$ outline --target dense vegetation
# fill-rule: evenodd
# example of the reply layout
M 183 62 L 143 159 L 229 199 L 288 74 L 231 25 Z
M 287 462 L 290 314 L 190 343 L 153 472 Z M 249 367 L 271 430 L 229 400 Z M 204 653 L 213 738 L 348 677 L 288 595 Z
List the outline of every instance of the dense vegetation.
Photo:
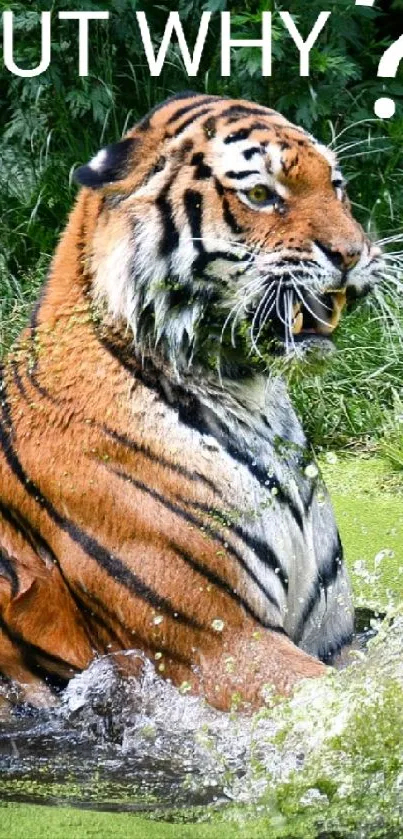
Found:
M 20 67 L 33 67 L 39 62 L 39 16 L 43 10 L 109 10 L 110 22 L 91 23 L 90 77 L 81 79 L 78 74 L 77 22 L 52 20 L 52 62 L 47 72 L 32 79 L 16 77 L 0 66 L 0 348 L 6 347 L 19 328 L 41 282 L 74 195 L 71 177 L 73 167 L 89 158 L 101 145 L 114 140 L 157 102 L 176 91 L 188 88 L 249 98 L 277 108 L 339 150 L 357 215 L 376 239 L 400 233 L 403 207 L 402 173 L 403 113 L 403 78 L 376 80 L 381 53 L 400 32 L 403 0 L 375 4 L 375 8 L 355 7 L 353 0 L 251 0 L 231 3 L 226 0 L 178 0 L 157 4 L 127 0 L 71 0 L 61 3 L 39 0 L 30 3 L 0 1 L 0 11 L 10 7 L 15 15 L 15 61 Z M 340 354 L 321 375 L 297 376 L 292 385 L 296 403 L 315 444 L 334 447 L 358 442 L 384 445 L 396 463 L 403 462 L 401 383 L 403 372 L 400 332 L 402 321 L 397 298 L 398 286 L 386 280 L 382 304 L 376 300 L 344 320 L 339 335 Z M 173 46 L 160 78 L 151 78 L 134 12 L 144 8 L 156 45 L 162 36 L 168 11 L 179 10 L 189 45 L 195 42 L 202 10 L 214 11 L 198 77 L 188 79 L 178 48 Z M 220 76 L 220 15 L 224 9 L 232 12 L 233 38 L 259 38 L 261 11 L 273 11 L 273 77 L 262 79 L 260 51 L 247 47 L 234 49 L 231 78 Z M 290 11 L 303 34 L 309 32 L 320 11 L 325 8 L 333 13 L 311 54 L 311 77 L 299 78 L 299 55 L 276 12 Z M 398 102 L 395 119 L 381 122 L 374 118 L 373 102 L 384 91 Z M 391 245 L 392 252 L 402 250 L 403 242 Z

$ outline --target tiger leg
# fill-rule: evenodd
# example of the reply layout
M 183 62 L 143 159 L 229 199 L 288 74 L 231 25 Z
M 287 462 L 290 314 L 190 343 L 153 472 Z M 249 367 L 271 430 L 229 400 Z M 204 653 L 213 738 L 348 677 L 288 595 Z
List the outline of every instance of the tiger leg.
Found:
M 202 691 L 208 702 L 221 710 L 230 710 L 233 706 L 254 709 L 262 706 L 268 691 L 287 696 L 301 679 L 319 677 L 325 674 L 327 669 L 324 665 L 295 646 L 285 635 L 262 628 L 250 621 L 240 633 L 234 634 L 209 654 L 200 656 L 200 678 L 202 685 Z
M 0 681 L 3 685 L 2 694 L 15 702 L 29 702 L 36 706 L 53 704 L 59 688 L 64 686 L 70 678 L 87 666 L 94 654 L 92 647 L 79 613 L 57 566 L 53 565 L 49 567 L 43 561 L 39 564 L 38 557 L 32 556 L 33 563 L 19 562 L 2 547 L 0 553 Z M 19 689 L 10 688 L 10 683 L 19 685 Z
M 51 690 L 41 678 L 33 672 L 26 664 L 20 647 L 10 639 L 6 633 L 0 629 L 0 707 L 28 702 L 36 707 L 47 706 L 54 703 L 54 696 Z
M 209 704 L 224 712 L 235 708 L 252 711 L 264 705 L 267 694 L 288 695 L 302 679 L 322 677 L 329 670 L 326 666 L 294 645 L 290 639 L 280 631 L 269 630 L 246 616 L 241 616 L 236 626 L 227 624 L 221 632 L 205 634 L 192 647 L 192 659 L 186 663 L 186 653 L 184 647 L 181 654 L 172 659 L 169 655 L 155 657 L 155 666 L 183 692 L 203 696 Z

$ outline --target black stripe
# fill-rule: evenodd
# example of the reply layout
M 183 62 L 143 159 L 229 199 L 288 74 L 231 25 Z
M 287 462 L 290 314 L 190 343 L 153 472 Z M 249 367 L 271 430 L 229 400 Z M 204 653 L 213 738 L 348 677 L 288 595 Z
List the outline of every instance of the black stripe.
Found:
M 175 153 L 175 160 L 176 164 L 182 164 L 186 159 L 186 158 L 194 148 L 194 143 L 189 137 L 184 140 L 179 148 Z M 179 166 L 177 166 L 177 171 L 179 170 Z
M 97 427 L 114 440 L 122 444 L 132 451 L 140 454 L 148 459 L 152 462 L 171 470 L 191 481 L 201 482 L 213 490 L 216 495 L 220 496 L 221 492 L 217 487 L 213 481 L 196 471 L 191 471 L 180 465 L 167 460 L 161 456 L 153 454 L 147 446 L 142 446 L 130 438 L 111 429 L 104 425 L 97 425 Z
M 225 222 L 230 228 L 233 233 L 238 234 L 243 233 L 244 229 L 238 222 L 230 209 L 228 200 L 225 196 L 222 202 L 223 212 L 223 217 Z
M 334 657 L 342 650 L 344 646 L 350 644 L 353 639 L 354 635 L 353 629 L 351 631 L 340 636 L 325 648 L 319 649 L 318 654 L 318 658 L 323 662 L 327 664 L 331 664 Z
M 50 501 L 43 495 L 35 484 L 26 474 L 12 446 L 10 434 L 0 422 L 0 441 L 9 466 L 26 491 L 60 528 L 89 556 L 112 578 L 155 609 L 160 609 L 179 622 L 197 629 L 203 628 L 198 622 L 184 614 L 180 610 L 175 608 L 169 600 L 159 595 L 127 567 L 120 558 L 112 554 L 94 538 L 80 528 L 72 521 L 64 517 L 55 509 Z
M 274 476 L 269 477 L 266 469 L 258 464 L 250 453 L 241 451 L 228 431 L 221 426 L 222 438 L 222 443 L 230 455 L 236 460 L 244 465 L 263 487 L 267 488 L 268 492 L 275 492 L 276 500 L 288 507 L 294 519 L 300 528 L 303 529 L 303 518 L 300 511 L 291 498 L 288 492 L 281 485 L 278 479 Z
M 288 578 L 276 553 L 268 544 L 257 538 L 247 533 L 240 525 L 229 526 L 258 557 L 265 566 L 270 567 L 273 572 L 286 592 L 288 589 Z
M 217 121 L 214 116 L 210 116 L 202 125 L 203 131 L 205 135 L 206 139 L 210 140 L 216 136 L 217 130 Z
M 216 513 L 225 521 L 225 527 L 237 535 L 255 554 L 265 566 L 270 567 L 279 580 L 285 591 L 288 591 L 288 578 L 276 553 L 268 544 L 257 537 L 250 534 L 240 525 L 235 524 L 229 519 L 227 522 L 225 511 L 215 510 L 210 506 L 200 502 L 192 501 L 191 506 L 210 516 Z
M 10 583 L 11 587 L 11 595 L 13 598 L 18 594 L 19 588 L 19 579 L 15 569 L 15 560 L 11 558 L 4 548 L 0 548 L 0 576 L 4 576 Z
M 308 494 L 301 493 L 306 513 L 308 513 L 316 496 L 316 490 L 318 485 L 318 481 L 319 475 L 315 478 L 310 480 L 308 488 Z M 301 462 L 301 469 L 305 465 Z
M 198 399 L 178 386 L 172 386 L 172 382 L 164 389 L 164 377 L 149 365 L 148 369 L 140 367 L 132 357 L 127 358 L 127 348 L 119 345 L 97 333 L 98 339 L 116 360 L 133 376 L 139 380 L 148 388 L 158 393 L 165 403 L 175 407 L 178 411 L 179 421 L 203 434 L 213 435 L 233 458 L 244 465 L 260 484 L 270 491 L 275 490 L 277 500 L 288 508 L 298 526 L 302 531 L 304 523 L 302 514 L 289 495 L 286 490 L 274 476 L 269 478 L 267 471 L 256 463 L 251 453 L 241 451 L 231 433 L 213 416 L 210 424 L 206 418 L 208 410 L 202 409 Z M 230 258 L 230 255 L 217 253 L 211 255 L 215 260 L 219 257 Z M 239 259 L 234 257 L 234 262 Z
M 117 614 L 109 610 L 104 602 L 99 599 L 94 593 L 84 589 L 80 585 L 80 594 L 77 593 L 77 598 L 82 599 L 83 595 L 91 605 L 89 606 L 82 601 L 83 605 L 86 610 L 91 609 L 91 614 L 104 629 L 112 635 L 112 633 L 124 649 L 124 641 L 118 637 L 112 624 L 117 624 L 124 636 L 132 636 L 132 642 L 136 644 L 136 638 L 146 647 L 153 651 L 163 651 L 164 655 L 176 662 L 187 666 L 191 665 L 192 661 L 166 647 L 162 638 L 156 643 L 149 637 L 145 637 L 138 632 L 137 629 L 133 630 L 127 626 Z M 100 610 L 96 614 L 94 609 Z
M 210 252 L 203 250 L 193 262 L 193 273 L 199 278 L 205 271 L 208 266 L 218 260 L 223 260 L 227 262 L 236 263 L 243 261 L 244 257 L 239 256 L 239 255 L 223 251 L 212 251 Z M 206 276 L 205 279 L 211 282 L 211 276 Z
M 72 598 L 80 612 L 82 611 L 82 604 L 76 595 L 74 589 L 65 575 L 55 554 L 50 546 L 38 531 L 27 520 L 22 518 L 20 513 L 7 507 L 0 502 L 0 515 L 30 546 L 34 552 L 42 561 L 46 561 L 54 564 L 58 569 L 68 592 Z M 87 623 L 83 623 L 82 627 L 87 637 L 89 644 L 94 650 L 98 648 L 97 638 L 95 638 Z
M 27 542 L 35 553 L 43 559 L 44 557 L 52 563 L 58 564 L 56 558 L 48 544 L 34 527 L 29 522 L 22 518 L 21 514 L 4 504 L 0 501 L 0 517 Z
M 26 371 L 27 376 L 32 385 L 37 392 L 43 397 L 48 400 L 53 404 L 57 406 L 61 404 L 61 400 L 53 396 L 45 387 L 40 384 L 37 378 L 37 372 L 38 358 L 35 361 L 34 367 L 30 367 L 29 363 L 28 363 Z
M 214 181 L 215 188 L 217 192 L 217 193 L 220 197 L 224 194 L 225 190 L 224 186 L 221 183 L 218 179 L 219 178 L 215 178 Z
M 324 568 L 320 567 L 320 572 L 321 584 L 325 592 L 334 582 L 338 575 L 343 564 L 343 549 L 341 543 L 339 534 L 337 534 L 337 540 L 329 561 L 325 564 Z
M 170 548 L 190 567 L 242 606 L 246 613 L 248 614 L 261 625 L 265 628 L 287 634 L 283 628 L 270 622 L 266 621 L 259 616 L 246 600 L 231 587 L 226 580 L 225 580 L 209 568 L 203 563 L 198 562 L 185 551 L 173 543 L 169 543 Z
M 243 150 L 242 154 L 245 159 L 245 160 L 249 161 L 256 153 L 261 153 L 262 151 L 261 147 L 259 146 L 253 146 L 249 148 L 244 150 Z
M 170 138 L 179 136 L 186 128 L 201 117 L 210 113 L 211 113 L 211 108 L 205 107 L 193 114 L 187 119 L 180 124 L 173 132 L 167 132 L 166 137 Z
M 224 140 L 224 144 L 231 144 L 240 141 L 248 139 L 252 130 L 252 127 L 244 127 L 235 132 L 231 132 Z
M 252 105 L 250 106 L 238 104 L 233 104 L 219 114 L 220 118 L 224 118 L 229 117 L 228 121 L 229 123 L 235 120 L 242 119 L 248 116 L 255 115 L 265 116 L 267 117 L 276 113 L 274 110 L 259 106 Z
M 329 561 L 322 566 L 318 570 L 316 579 L 313 584 L 310 594 L 306 602 L 300 618 L 293 636 L 294 643 L 298 645 L 300 642 L 306 625 L 309 619 L 319 602 L 323 592 L 327 597 L 327 590 L 335 581 L 343 563 L 342 553 L 342 549 L 339 537 L 334 547 Z
M 179 241 L 179 234 L 175 224 L 172 203 L 167 199 L 167 195 L 170 189 L 172 183 L 172 179 L 164 188 L 156 199 L 156 205 L 159 213 L 163 231 L 161 239 L 159 243 L 159 253 L 163 258 L 172 253 L 173 250 L 178 247 Z
M 168 119 L 166 124 L 168 125 L 176 121 L 186 114 L 199 108 L 211 102 L 217 101 L 217 97 L 211 96 L 197 96 L 197 101 L 193 101 L 191 104 L 184 106 L 173 113 Z
M 116 335 L 116 344 L 113 340 L 112 336 L 108 337 L 99 330 L 94 323 L 94 331 L 99 342 L 109 353 L 131 376 L 142 380 L 141 371 L 132 350 L 130 353 L 127 344 L 123 343 Z
M 150 127 L 151 119 L 156 113 L 175 101 L 187 99 L 197 98 L 201 95 L 198 91 L 188 90 L 187 91 L 183 91 L 165 99 L 165 100 L 156 104 L 141 120 L 136 126 L 137 130 L 144 132 Z
M 10 407 L 6 398 L 6 385 L 4 377 L 4 369 L 2 365 L 0 365 L 0 406 L 2 419 L 6 428 L 10 435 L 13 435 L 12 419 Z
M 269 127 L 267 124 L 259 122 L 253 122 L 247 127 L 240 128 L 238 131 L 231 132 L 224 140 L 224 144 L 231 144 L 239 141 L 248 139 L 251 133 L 256 130 L 264 130 L 268 131 Z
M 260 174 L 259 170 L 241 170 L 237 172 L 233 170 L 225 172 L 225 177 L 230 179 L 241 180 L 251 175 L 255 174 L 259 175 Z
M 25 665 L 31 672 L 37 674 L 45 681 L 54 674 L 61 676 L 66 681 L 81 671 L 77 666 L 58 656 L 50 653 L 43 649 L 38 645 L 27 641 L 22 634 L 11 628 L 0 614 L 0 628 L 6 636 L 18 649 Z
M 233 545 L 228 543 L 228 539 L 216 530 L 210 525 L 205 525 L 195 516 L 178 505 L 174 503 L 147 485 L 124 472 L 104 464 L 106 468 L 118 477 L 126 481 L 142 492 L 148 495 L 167 509 L 187 522 L 199 529 L 203 527 L 213 540 L 217 541 L 226 548 L 229 554 L 233 555 L 236 560 L 275 608 L 279 609 L 279 603 L 273 594 L 263 585 L 259 579 L 249 567 L 248 564 L 239 552 Z
M 309 619 L 320 600 L 323 591 L 319 573 L 312 586 L 310 594 L 306 601 L 301 615 L 294 633 L 293 634 L 293 641 L 297 646 L 301 641 L 305 627 Z
M 205 252 L 202 240 L 201 242 L 202 230 L 203 198 L 201 193 L 195 190 L 187 189 L 184 194 L 184 205 L 193 240 L 194 246 L 199 253 Z
M 204 154 L 203 152 L 199 152 L 194 154 L 191 160 L 191 165 L 195 166 L 194 178 L 198 180 L 209 179 L 212 175 L 212 170 L 210 166 L 205 163 Z
M 112 621 L 125 630 L 126 636 L 131 634 L 129 629 L 125 627 L 123 623 L 116 614 L 111 613 L 102 602 L 94 594 L 89 592 L 82 584 L 78 583 L 79 592 L 76 587 L 72 591 L 75 601 L 79 608 L 81 613 L 85 613 L 86 620 L 97 624 L 98 629 L 106 633 L 108 642 L 104 644 L 103 650 L 104 654 L 108 654 L 109 650 L 109 643 L 114 637 L 115 643 L 123 650 L 125 645 L 123 638 L 119 636 L 112 624 Z M 93 646 L 94 650 L 100 650 L 99 637 L 97 634 L 96 642 Z M 107 614 L 107 619 L 104 618 Z
M 25 388 L 23 381 L 18 369 L 18 364 L 16 358 L 11 358 L 11 364 L 10 362 L 14 382 L 18 390 L 23 398 L 28 402 L 28 395 Z

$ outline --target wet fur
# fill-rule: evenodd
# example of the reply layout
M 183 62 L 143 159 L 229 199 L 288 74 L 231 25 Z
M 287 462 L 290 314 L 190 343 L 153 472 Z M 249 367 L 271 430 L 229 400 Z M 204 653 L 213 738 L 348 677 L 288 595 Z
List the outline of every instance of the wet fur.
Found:
M 251 263 L 250 252 L 255 247 L 254 272 L 263 263 L 280 276 L 297 253 L 301 280 L 318 288 L 340 282 L 334 263 L 327 262 L 315 241 L 339 256 L 359 292 L 370 283 L 371 248 L 358 224 L 352 219 L 347 199 L 336 197 L 331 174 L 338 166 L 330 153 L 278 114 L 250 103 L 186 95 L 159 106 L 120 143 L 108 148 L 77 173 L 85 188 L 80 192 L 30 324 L 7 359 L 2 375 L 0 441 L 0 670 L 4 680 L 20 684 L 20 698 L 44 702 L 97 655 L 134 648 L 145 650 L 163 676 L 205 695 L 211 704 L 227 710 L 239 695 L 250 707 L 262 704 L 265 684 L 286 694 L 300 678 L 320 675 L 325 669 L 316 656 L 327 662 L 351 638 L 353 614 L 350 591 L 333 513 L 320 478 L 309 467 L 312 458 L 283 383 L 217 338 Z M 245 165 L 276 181 L 286 211 L 255 212 L 236 193 L 238 155 L 255 146 L 261 152 L 244 156 Z M 232 145 L 235 185 L 226 155 Z

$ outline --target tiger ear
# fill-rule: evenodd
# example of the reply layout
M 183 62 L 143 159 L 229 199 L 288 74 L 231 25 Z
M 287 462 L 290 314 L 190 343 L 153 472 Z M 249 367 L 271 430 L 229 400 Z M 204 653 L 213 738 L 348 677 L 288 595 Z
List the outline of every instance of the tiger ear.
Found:
M 99 189 L 109 184 L 122 179 L 127 175 L 128 169 L 131 161 L 133 164 L 133 152 L 139 141 L 134 138 L 128 138 L 116 143 L 109 145 L 102 149 L 86 164 L 79 167 L 74 173 L 74 178 L 80 185 L 94 189 Z

